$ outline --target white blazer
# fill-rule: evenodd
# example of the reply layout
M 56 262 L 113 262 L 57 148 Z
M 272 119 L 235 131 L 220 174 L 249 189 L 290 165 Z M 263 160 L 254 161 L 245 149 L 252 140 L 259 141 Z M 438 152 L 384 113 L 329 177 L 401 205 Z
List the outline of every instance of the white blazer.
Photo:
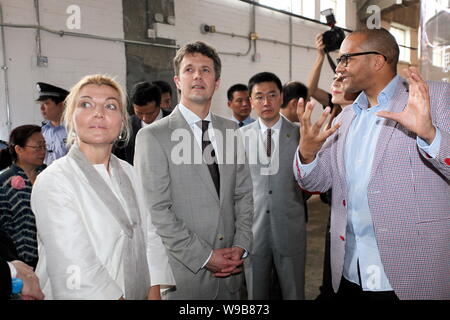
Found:
M 120 226 L 89 184 L 81 170 L 73 159 L 66 156 L 55 161 L 40 174 L 33 187 L 31 198 L 31 205 L 36 218 L 38 237 L 39 262 L 36 268 L 36 273 L 40 280 L 40 285 L 47 299 L 117 299 L 125 295 L 124 284 L 124 277 L 133 275 L 125 275 L 123 265 L 125 235 Z M 139 208 L 142 215 L 142 226 L 146 227 L 145 234 L 147 246 L 147 255 L 151 285 L 161 285 L 163 289 L 176 284 L 161 239 L 156 233 L 149 212 L 145 207 L 141 182 L 133 167 L 120 159 L 120 163 L 134 186 Z M 104 172 L 103 176 L 113 191 L 117 195 L 114 186 L 116 182 L 113 170 L 110 178 L 103 167 Z M 119 202 L 124 203 L 119 194 Z

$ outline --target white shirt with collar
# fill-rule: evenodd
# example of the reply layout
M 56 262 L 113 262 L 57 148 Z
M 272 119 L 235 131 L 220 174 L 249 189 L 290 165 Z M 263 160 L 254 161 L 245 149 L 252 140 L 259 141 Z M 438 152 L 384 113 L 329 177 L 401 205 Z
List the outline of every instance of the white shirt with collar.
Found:
M 275 152 L 279 145 L 279 140 L 280 132 L 282 124 L 282 117 L 280 113 L 280 116 L 278 120 L 270 129 L 272 129 L 272 139 L 274 144 L 272 147 L 272 152 Z M 267 129 L 269 129 L 269 127 L 265 125 L 261 118 L 258 118 L 259 123 L 260 127 L 260 131 L 262 139 L 266 145 L 267 142 Z
M 153 122 L 147 124 L 145 121 L 141 120 L 141 128 L 143 128 L 149 125 L 154 122 L 159 120 L 163 118 L 163 114 L 162 109 L 161 107 L 158 115 L 154 120 Z
M 222 157 L 221 150 L 218 149 L 215 139 L 214 130 L 211 119 L 211 114 L 210 110 L 205 118 L 206 119 L 202 119 L 197 115 L 189 109 L 180 103 L 178 107 L 183 117 L 187 122 L 193 132 L 195 138 L 201 150 L 202 146 L 202 131 L 201 126 L 198 125 L 198 121 L 205 120 L 209 121 L 208 128 L 208 132 L 209 138 L 212 144 L 215 151 L 216 156 L 218 163 L 221 163 Z
M 209 138 L 214 148 L 218 163 L 221 163 L 222 155 L 220 151 L 217 147 L 215 139 L 214 130 L 211 119 L 211 114 L 210 110 L 205 118 L 206 119 L 202 119 L 197 115 L 189 109 L 182 104 L 180 102 L 177 107 L 193 132 L 195 139 L 201 149 L 202 147 L 202 129 L 197 123 L 202 120 L 206 120 L 209 121 L 208 128 L 208 132 Z M 201 268 L 204 268 L 210 259 L 213 253 L 212 250 L 209 256 Z M 246 258 L 248 255 L 248 250 L 244 248 L 244 253 L 242 258 Z M 281 122 L 280 127 L 281 129 Z

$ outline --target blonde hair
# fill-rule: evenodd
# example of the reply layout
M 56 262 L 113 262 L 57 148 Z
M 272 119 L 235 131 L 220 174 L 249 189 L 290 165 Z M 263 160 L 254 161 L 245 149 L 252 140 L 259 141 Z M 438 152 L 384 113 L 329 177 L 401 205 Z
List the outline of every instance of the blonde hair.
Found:
M 128 143 L 130 135 L 130 129 L 129 118 L 127 110 L 127 97 L 120 84 L 111 77 L 107 75 L 95 74 L 93 75 L 88 75 L 84 77 L 72 87 L 69 94 L 65 100 L 65 109 L 63 115 L 63 120 L 65 124 L 67 132 L 67 146 L 69 147 L 74 144 L 77 137 L 76 135 L 73 116 L 77 106 L 77 99 L 82 88 L 87 85 L 96 85 L 98 86 L 105 85 L 109 86 L 118 92 L 120 98 L 122 117 L 122 127 L 121 132 L 118 138 L 126 144 Z M 115 141 L 116 142 L 118 141 L 117 137 Z

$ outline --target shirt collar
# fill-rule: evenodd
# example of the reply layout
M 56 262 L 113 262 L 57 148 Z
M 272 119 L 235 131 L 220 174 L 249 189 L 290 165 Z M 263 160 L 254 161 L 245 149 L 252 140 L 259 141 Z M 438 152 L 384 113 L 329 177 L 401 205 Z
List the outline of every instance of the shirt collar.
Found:
M 249 121 L 251 121 L 251 119 L 249 115 L 247 118 L 242 121 L 244 124 L 248 124 Z M 237 123 L 240 123 L 241 121 L 235 118 L 234 115 L 232 115 L 231 120 L 232 120 Z
M 64 122 L 61 122 L 59 126 L 54 126 L 51 121 L 49 121 L 45 123 L 44 126 L 46 126 L 50 128 L 57 128 L 64 127 Z
M 279 120 L 270 128 L 276 131 L 275 132 L 280 130 L 281 128 L 282 122 L 282 118 L 280 114 Z M 262 133 L 264 134 L 269 127 L 266 126 L 261 119 L 262 118 L 258 118 L 259 123 L 261 130 Z
M 182 115 L 187 122 L 191 127 L 195 125 L 198 122 L 202 120 L 200 117 L 193 112 L 182 104 L 180 102 L 178 107 Z M 203 120 L 206 120 L 211 122 L 211 112 L 209 111 L 207 116 Z
M 157 117 L 155 119 L 152 123 L 154 122 L 163 118 L 162 108 L 161 107 Z M 147 124 L 145 121 L 141 120 L 141 126 L 142 128 L 147 126 L 151 124 L 151 123 Z
M 390 101 L 394 94 L 400 77 L 397 74 L 389 83 L 379 94 L 377 97 L 378 105 L 385 107 L 388 102 Z M 364 109 L 368 109 L 368 98 L 363 90 L 356 99 L 352 105 L 353 110 L 358 114 Z

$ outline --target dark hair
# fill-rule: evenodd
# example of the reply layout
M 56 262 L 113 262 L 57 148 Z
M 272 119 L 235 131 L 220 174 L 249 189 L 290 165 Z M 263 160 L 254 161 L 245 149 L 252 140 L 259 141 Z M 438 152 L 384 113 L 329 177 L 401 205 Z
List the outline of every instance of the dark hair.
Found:
M 244 84 L 235 84 L 228 89 L 227 93 L 228 101 L 232 101 L 234 92 L 243 91 L 248 91 L 248 87 Z
M 9 153 L 10 159 L 9 164 L 17 160 L 17 155 L 15 150 L 15 146 L 25 147 L 28 140 L 33 134 L 37 132 L 41 132 L 41 127 L 36 125 L 24 125 L 15 128 L 10 134 L 9 143 Z M 2 152 L 2 159 L 5 155 L 6 158 L 6 152 Z M 2 161 L 3 163 L 3 158 Z
M 6 146 L 6 148 L 0 150 L 0 171 L 10 166 L 11 162 L 11 157 L 9 151 L 9 147 L 8 143 L 2 140 L 0 140 L 0 144 Z
M 216 50 L 212 46 L 200 41 L 195 42 L 187 44 L 178 50 L 175 57 L 173 61 L 174 67 L 175 76 L 179 76 L 180 66 L 183 59 L 185 55 L 190 54 L 199 53 L 213 60 L 214 63 L 215 77 L 217 81 L 220 77 L 221 73 L 221 61 L 219 56 Z
M 158 81 L 153 81 L 152 84 L 156 86 L 160 89 L 161 95 L 168 92 L 172 98 L 172 89 L 169 83 L 166 82 L 161 80 L 156 80 Z
M 370 51 L 376 51 L 386 56 L 388 64 L 391 64 L 391 68 L 394 73 L 397 73 L 397 66 L 399 58 L 399 47 L 395 38 L 389 31 L 384 28 L 378 29 L 367 29 L 357 30 L 349 34 L 348 36 L 352 36 L 360 34 L 365 36 L 365 38 L 361 45 L 365 50 Z
M 299 82 L 295 81 L 292 81 L 285 84 L 282 91 L 283 93 L 283 103 L 280 108 L 285 108 L 289 102 L 293 99 L 299 99 L 301 98 L 306 99 L 308 90 L 306 86 L 303 84 Z
M 264 82 L 274 82 L 277 86 L 281 93 L 282 91 L 282 84 L 280 80 L 274 73 L 268 72 L 261 72 L 251 77 L 248 84 L 249 94 L 253 93 L 252 92 L 253 87 L 257 84 Z
M 138 106 L 143 106 L 149 103 L 154 101 L 159 108 L 161 101 L 161 92 L 159 88 L 155 85 L 151 84 L 148 82 L 141 82 L 136 84 L 135 84 L 131 91 L 131 99 L 132 103 Z

